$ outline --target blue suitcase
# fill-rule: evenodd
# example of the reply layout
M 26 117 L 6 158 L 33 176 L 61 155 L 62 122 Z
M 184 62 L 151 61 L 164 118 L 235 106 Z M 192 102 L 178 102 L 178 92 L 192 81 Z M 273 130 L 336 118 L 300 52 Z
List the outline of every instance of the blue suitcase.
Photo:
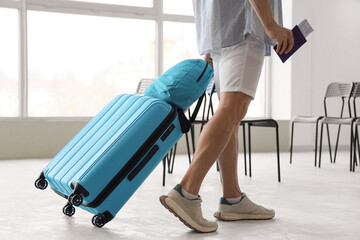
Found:
M 44 169 L 35 183 L 36 188 L 45 189 L 49 183 L 52 189 L 58 194 L 69 201 L 62 210 L 65 215 L 72 216 L 75 212 L 74 206 L 78 206 L 94 215 L 92 222 L 96 227 L 101 227 L 112 219 L 163 158 L 181 137 L 187 126 L 179 122 L 184 116 L 180 112 L 165 101 L 149 97 L 129 94 L 123 94 L 118 96 L 112 101 L 95 117 L 60 151 Z

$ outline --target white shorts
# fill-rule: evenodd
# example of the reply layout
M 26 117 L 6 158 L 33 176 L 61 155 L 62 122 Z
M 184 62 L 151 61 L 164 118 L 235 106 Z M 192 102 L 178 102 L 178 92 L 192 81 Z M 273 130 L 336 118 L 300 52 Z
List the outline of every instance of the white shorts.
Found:
M 215 84 L 219 98 L 222 92 L 242 92 L 254 98 L 262 69 L 265 52 L 265 44 L 248 34 L 245 38 L 245 40 L 236 45 L 222 49 L 217 52 L 211 53 L 211 57 L 213 61 Z

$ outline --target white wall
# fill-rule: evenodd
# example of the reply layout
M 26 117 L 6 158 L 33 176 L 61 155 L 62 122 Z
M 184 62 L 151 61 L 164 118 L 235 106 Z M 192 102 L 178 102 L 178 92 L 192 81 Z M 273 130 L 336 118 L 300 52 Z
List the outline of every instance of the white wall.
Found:
M 280 60 L 278 56 L 274 50 L 272 50 L 270 61 L 270 72 L 269 76 L 270 78 L 270 95 L 267 99 L 270 103 L 270 114 L 272 118 L 276 119 L 289 120 L 291 117 L 291 67 L 292 60 L 291 58 L 284 63 Z M 286 0 L 282 1 L 283 9 L 283 26 L 287 28 L 291 29 L 293 25 L 292 20 L 292 14 L 293 9 L 292 4 L 292 0 Z
M 309 41 L 293 56 L 291 64 L 291 116 L 302 115 L 323 115 L 323 99 L 327 85 L 332 82 L 343 82 L 360 81 L 360 63 L 359 59 L 360 53 L 360 0 L 293 0 L 293 14 L 292 18 L 294 25 L 300 22 L 306 17 L 315 30 L 307 39 Z M 312 144 L 315 132 L 313 128 L 304 126 L 298 126 L 296 136 L 296 145 L 308 146 Z M 345 146 L 348 142 L 349 129 L 344 129 L 342 143 Z M 334 110 L 335 106 L 330 106 L 330 111 Z M 335 133 L 333 130 L 333 137 Z

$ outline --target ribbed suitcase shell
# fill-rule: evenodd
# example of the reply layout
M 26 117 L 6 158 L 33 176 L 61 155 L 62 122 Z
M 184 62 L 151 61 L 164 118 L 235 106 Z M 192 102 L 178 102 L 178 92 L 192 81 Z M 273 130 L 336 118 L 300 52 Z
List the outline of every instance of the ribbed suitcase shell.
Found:
M 114 217 L 121 208 L 128 200 L 182 135 L 180 124 L 175 109 L 165 101 L 149 97 L 129 94 L 123 94 L 118 96 L 112 101 L 95 117 L 61 150 L 45 168 L 43 172 L 53 190 L 64 197 L 68 196 L 73 192 L 74 182 L 79 184 L 90 194 L 83 201 L 81 208 L 95 214 L 103 213 L 107 211 Z M 124 171 L 130 159 L 134 160 L 134 155 L 143 157 L 140 159 L 136 159 L 134 167 L 124 175 L 122 180 L 106 198 L 94 205 L 94 201 L 104 189 L 109 187 L 109 184 L 120 171 Z M 128 175 L 136 168 L 141 170 L 138 174 L 132 173 L 132 181 Z M 151 146 L 146 146 L 145 142 L 149 142 L 152 138 Z M 141 145 L 143 153 L 138 153 Z

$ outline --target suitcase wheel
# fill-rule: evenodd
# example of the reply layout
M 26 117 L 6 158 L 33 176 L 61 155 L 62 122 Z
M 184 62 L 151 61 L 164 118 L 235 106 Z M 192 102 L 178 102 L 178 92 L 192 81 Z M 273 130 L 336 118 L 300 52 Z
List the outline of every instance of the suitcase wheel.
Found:
M 38 178 L 35 182 L 35 187 L 41 190 L 43 190 L 47 188 L 48 184 L 47 180 L 44 178 Z
M 92 220 L 92 224 L 97 227 L 101 228 L 102 227 L 106 224 L 106 219 L 104 215 L 103 214 L 99 214 L 94 216 L 93 216 Z
M 83 202 L 83 199 L 82 195 L 78 194 L 71 194 L 69 197 L 69 201 L 72 205 L 76 206 L 80 206 Z
M 72 216 L 75 214 L 75 208 L 70 204 L 66 204 L 68 205 L 65 205 L 63 209 L 63 213 L 67 216 L 71 217 Z

